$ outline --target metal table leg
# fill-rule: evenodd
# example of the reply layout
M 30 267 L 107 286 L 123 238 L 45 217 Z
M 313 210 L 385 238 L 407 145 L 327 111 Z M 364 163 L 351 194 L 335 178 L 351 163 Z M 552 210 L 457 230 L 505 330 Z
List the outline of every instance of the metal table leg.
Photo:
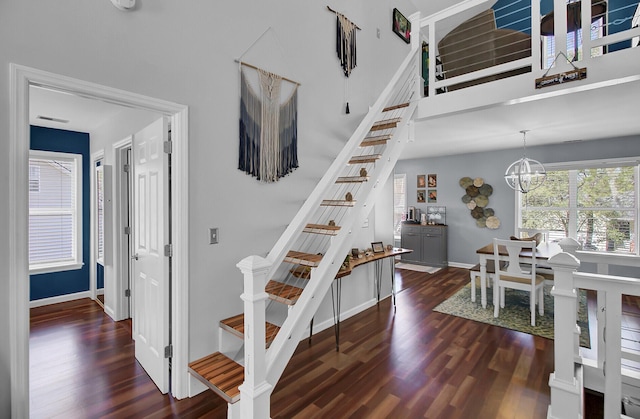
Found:
M 331 289 L 332 299 L 332 304 L 334 320 L 334 329 L 336 341 L 336 351 L 339 351 L 340 322 L 341 290 L 341 277 L 332 282 L 336 284 L 336 295 L 334 296 L 334 288 L 332 283 Z

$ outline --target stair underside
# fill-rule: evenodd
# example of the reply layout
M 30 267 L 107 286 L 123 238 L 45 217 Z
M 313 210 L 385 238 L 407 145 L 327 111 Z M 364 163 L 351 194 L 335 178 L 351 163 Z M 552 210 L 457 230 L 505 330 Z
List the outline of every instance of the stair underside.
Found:
M 299 298 L 302 293 L 303 289 L 301 288 L 279 282 L 278 281 L 270 280 L 267 284 L 264 291 L 268 294 L 270 299 L 280 302 L 287 305 L 294 305 Z
M 302 252 L 296 251 L 289 251 L 284 259 L 284 262 L 301 265 L 313 267 L 317 267 L 322 259 L 322 255 Z
M 377 136 L 367 137 L 360 143 L 360 147 L 368 147 L 380 145 L 385 145 L 391 138 L 391 134 L 386 134 L 388 135 L 383 135 Z
M 323 200 L 321 204 L 321 206 L 333 206 L 348 207 L 352 207 L 355 205 L 356 201 L 352 200 L 353 201 L 341 200 Z
M 362 183 L 368 181 L 369 177 L 368 176 L 362 177 L 364 176 L 346 176 L 342 177 L 337 178 L 335 183 Z
M 331 235 L 337 235 L 340 229 L 340 226 L 331 225 L 315 224 L 307 224 L 303 231 L 303 232 L 308 233 L 316 234 Z
M 382 112 L 386 112 L 402 108 L 405 108 L 409 106 L 409 104 L 407 101 L 406 103 L 402 103 L 400 104 L 394 105 L 384 108 Z
M 371 127 L 370 131 L 377 131 L 386 129 L 395 128 L 397 125 L 401 120 L 401 118 L 391 118 L 393 119 L 382 120 L 377 122 Z
M 190 372 L 197 378 L 229 403 L 236 403 L 240 398 L 240 392 L 238 388 L 244 381 L 244 367 L 219 352 L 217 352 L 190 363 L 189 368 Z
M 348 163 L 351 164 L 355 164 L 372 163 L 376 162 L 381 156 L 381 154 L 371 154 L 373 155 L 369 155 L 355 156 L 350 159 Z
M 242 339 L 244 339 L 244 313 L 242 313 L 237 315 L 220 321 L 221 328 Z M 265 343 L 267 348 L 273 340 L 280 329 L 280 327 L 266 321 Z

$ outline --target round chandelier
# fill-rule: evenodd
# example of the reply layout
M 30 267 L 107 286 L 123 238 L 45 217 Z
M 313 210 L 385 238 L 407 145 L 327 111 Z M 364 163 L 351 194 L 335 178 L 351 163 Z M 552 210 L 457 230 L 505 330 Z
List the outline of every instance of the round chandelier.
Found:
M 522 130 L 523 138 L 523 157 L 510 165 L 507 169 L 504 176 L 506 182 L 512 189 L 520 191 L 522 193 L 527 193 L 541 186 L 544 182 L 546 178 L 546 171 L 543 165 L 538 161 L 526 157 L 526 134 L 527 130 Z

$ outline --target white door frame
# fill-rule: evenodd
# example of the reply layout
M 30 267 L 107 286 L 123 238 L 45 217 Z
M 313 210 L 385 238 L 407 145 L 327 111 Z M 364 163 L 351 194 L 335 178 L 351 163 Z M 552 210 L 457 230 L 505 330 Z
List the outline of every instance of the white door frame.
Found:
M 172 157 L 171 202 L 173 218 L 172 228 L 173 254 L 171 261 L 172 278 L 171 293 L 173 359 L 171 385 L 173 397 L 187 398 L 189 381 L 188 366 L 188 193 L 188 107 L 183 105 L 104 86 L 11 63 L 10 68 L 10 181 L 9 189 L 10 215 L 9 241 L 10 323 L 11 371 L 11 400 L 12 418 L 29 418 L 29 282 L 28 257 L 28 161 L 30 137 L 29 130 L 29 87 L 33 85 L 135 108 L 142 109 L 168 116 L 171 120 L 173 143 Z
M 113 207 L 113 223 L 114 227 L 113 243 L 113 266 L 115 274 L 114 291 L 111 295 L 115 297 L 113 307 L 109 307 L 109 315 L 116 320 L 122 320 L 132 317 L 130 297 L 125 297 L 125 291 L 130 286 L 129 281 L 131 273 L 130 269 L 131 265 L 129 243 L 131 235 L 127 236 L 123 233 L 127 224 L 124 217 L 128 215 L 131 199 L 128 178 L 123 175 L 123 171 L 125 162 L 123 157 L 127 150 L 132 148 L 132 134 L 124 139 L 112 145 L 114 168 L 114 185 L 113 192 L 116 203 Z M 127 226 L 131 227 L 131 219 Z
M 97 298 L 97 260 L 96 253 L 97 249 L 96 245 L 98 220 L 97 213 L 97 203 L 96 176 L 96 163 L 101 160 L 104 165 L 104 149 L 91 153 L 90 186 L 90 264 L 89 268 L 90 282 L 90 286 L 89 290 L 91 299 L 95 301 Z

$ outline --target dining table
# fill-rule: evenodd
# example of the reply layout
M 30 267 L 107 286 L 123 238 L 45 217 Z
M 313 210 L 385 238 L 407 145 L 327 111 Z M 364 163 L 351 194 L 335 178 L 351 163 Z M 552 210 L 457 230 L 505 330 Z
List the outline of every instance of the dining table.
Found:
M 486 295 L 487 273 L 487 260 L 494 260 L 496 264 L 502 261 L 509 261 L 509 256 L 505 246 L 499 246 L 498 251 L 499 257 L 499 261 L 495 261 L 494 246 L 493 242 L 475 250 L 479 258 L 481 285 L 481 302 L 483 307 L 486 307 L 487 298 Z M 542 242 L 536 245 L 535 255 L 537 267 L 544 266 L 546 261 L 563 250 L 557 242 Z M 529 249 L 520 253 L 519 262 L 525 264 L 531 264 L 532 258 L 532 253 Z

